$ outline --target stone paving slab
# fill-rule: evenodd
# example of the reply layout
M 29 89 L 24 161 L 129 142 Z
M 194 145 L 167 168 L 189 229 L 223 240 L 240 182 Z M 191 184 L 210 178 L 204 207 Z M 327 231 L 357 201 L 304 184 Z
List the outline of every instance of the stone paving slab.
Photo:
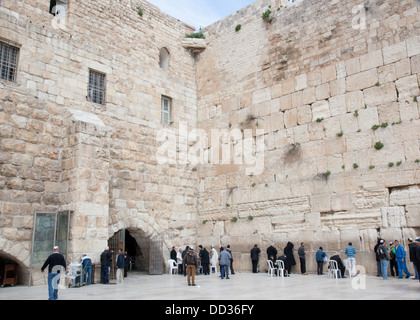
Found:
M 420 282 L 410 279 L 400 279 L 390 278 L 386 281 L 381 278 L 370 276 L 363 278 L 332 279 L 325 276 L 293 274 L 287 278 L 270 277 L 265 273 L 237 273 L 231 276 L 229 280 L 222 280 L 215 273 L 208 276 L 201 275 L 196 277 L 197 287 L 188 287 L 185 276 L 173 275 L 152 276 L 140 273 L 130 273 L 121 285 L 109 285 L 97 284 L 78 288 L 60 289 L 59 294 L 59 300 L 172 300 L 176 301 L 185 300 L 312 300 L 420 300 Z M 48 296 L 47 285 L 30 287 L 23 285 L 18 286 L 0 288 L 0 300 L 46 300 Z

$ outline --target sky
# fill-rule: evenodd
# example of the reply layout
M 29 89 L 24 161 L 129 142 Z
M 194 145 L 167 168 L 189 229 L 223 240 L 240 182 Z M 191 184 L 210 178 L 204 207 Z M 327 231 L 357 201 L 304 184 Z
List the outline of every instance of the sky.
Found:
M 201 27 L 206 27 L 218 21 L 239 10 L 256 1 L 257 0 L 147 0 L 148 2 L 153 4 L 160 8 L 164 12 L 177 19 L 196 28 L 197 31 Z

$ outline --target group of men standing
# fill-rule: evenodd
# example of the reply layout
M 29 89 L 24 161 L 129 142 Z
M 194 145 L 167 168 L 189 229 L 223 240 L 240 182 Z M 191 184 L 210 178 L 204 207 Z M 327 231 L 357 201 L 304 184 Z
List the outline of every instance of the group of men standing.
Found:
M 58 300 L 58 289 L 61 276 L 61 272 L 65 271 L 67 268 L 66 262 L 64 256 L 60 254 L 58 246 L 54 246 L 53 253 L 46 260 L 41 268 L 41 272 L 44 272 L 48 265 L 48 286 L 49 300 Z M 109 251 L 109 247 L 106 247 L 100 257 L 101 267 L 101 278 L 103 284 L 109 284 L 109 271 L 112 264 L 112 255 L 113 251 Z M 116 261 L 117 273 L 116 271 L 117 279 L 117 283 L 123 283 L 123 279 L 127 276 L 127 272 L 129 263 L 129 258 L 126 251 L 124 254 L 120 248 L 118 254 Z M 92 259 L 84 252 L 81 261 L 83 282 L 90 286 L 92 274 Z
M 407 268 L 406 250 L 396 239 L 394 242 L 390 242 L 389 247 L 387 247 L 384 239 L 378 239 L 378 243 L 375 247 L 374 250 L 376 254 L 376 258 L 378 267 L 378 276 L 382 275 L 383 279 L 388 280 L 388 267 L 390 264 L 391 276 L 397 275 L 399 279 L 403 279 L 404 272 L 407 278 L 411 278 L 411 275 Z M 419 276 L 420 262 L 420 237 L 417 237 L 414 242 L 412 238 L 408 238 L 409 244 L 409 251 L 410 263 L 412 261 L 415 272 L 414 280 L 420 280 Z
M 207 249 L 200 245 L 199 255 L 196 254 L 193 246 L 187 246 L 185 250 L 179 249 L 178 254 L 176 251 L 174 246 L 170 254 L 171 259 L 177 261 L 178 267 L 178 274 L 184 274 L 187 278 L 188 286 L 196 286 L 195 279 L 196 270 L 200 263 L 203 270 L 203 275 L 209 275 L 210 271 L 215 272 L 217 263 L 219 264 L 221 273 L 221 279 L 229 279 L 229 267 L 231 270 L 231 274 L 234 274 L 233 265 L 233 259 L 229 244 L 226 248 L 222 247 L 221 246 L 219 255 L 213 245 L 210 253 Z

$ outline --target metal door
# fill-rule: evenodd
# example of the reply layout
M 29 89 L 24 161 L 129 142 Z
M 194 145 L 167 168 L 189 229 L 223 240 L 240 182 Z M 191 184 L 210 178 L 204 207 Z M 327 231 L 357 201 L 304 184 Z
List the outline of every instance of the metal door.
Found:
M 118 254 L 118 250 L 121 249 L 124 253 L 125 249 L 125 229 L 123 229 L 114 234 L 115 235 L 108 240 L 109 252 L 112 252 L 112 262 L 110 270 L 109 279 L 111 280 L 115 280 L 116 278 L 116 261 Z
M 149 242 L 149 274 L 152 275 L 162 275 L 163 273 L 163 241 L 161 237 L 160 236 L 156 236 L 152 238 L 151 238 Z

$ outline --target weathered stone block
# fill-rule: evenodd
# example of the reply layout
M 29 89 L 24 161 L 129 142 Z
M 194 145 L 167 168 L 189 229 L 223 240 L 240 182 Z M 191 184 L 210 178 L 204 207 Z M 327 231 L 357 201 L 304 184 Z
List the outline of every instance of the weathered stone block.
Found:
M 366 89 L 363 91 L 364 95 L 364 101 L 367 106 L 374 106 L 388 104 L 392 103 L 397 101 L 397 92 L 394 83 L 385 83 L 385 84 Z
M 371 69 L 366 71 L 355 74 L 347 77 L 346 80 L 347 92 L 366 89 L 366 88 L 373 87 L 378 81 L 377 69 Z
M 402 59 L 407 58 L 407 46 L 405 41 L 389 46 L 382 49 L 384 62 L 385 65 L 388 64 L 395 62 Z

